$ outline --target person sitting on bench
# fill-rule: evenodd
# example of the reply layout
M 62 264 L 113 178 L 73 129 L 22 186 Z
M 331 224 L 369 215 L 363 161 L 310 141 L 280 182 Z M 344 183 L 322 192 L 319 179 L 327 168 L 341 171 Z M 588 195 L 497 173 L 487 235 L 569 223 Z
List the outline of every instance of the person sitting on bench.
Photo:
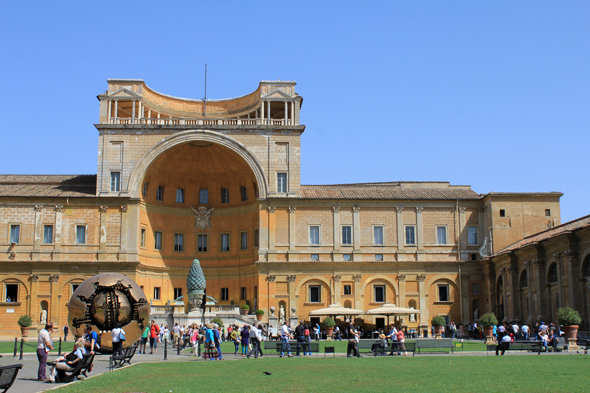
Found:
M 51 363 L 52 368 L 50 374 L 48 382 L 56 382 L 56 378 L 57 370 L 64 371 L 73 371 L 76 366 L 76 363 L 82 360 L 85 353 L 84 347 L 85 343 L 84 338 L 79 338 L 76 342 L 74 346 L 74 350 L 70 353 L 66 355 L 57 359 Z
M 558 338 L 555 332 L 555 329 L 551 329 L 548 336 L 548 344 L 552 346 L 553 353 L 554 352 L 560 352 L 560 350 L 558 348 L 559 339 Z
M 509 344 L 512 340 L 510 336 L 508 334 L 504 334 L 501 339 L 500 344 L 499 342 L 496 346 L 496 356 L 500 355 L 499 354 L 499 351 L 501 351 L 501 355 L 504 355 L 506 350 L 509 346 L 511 344 Z

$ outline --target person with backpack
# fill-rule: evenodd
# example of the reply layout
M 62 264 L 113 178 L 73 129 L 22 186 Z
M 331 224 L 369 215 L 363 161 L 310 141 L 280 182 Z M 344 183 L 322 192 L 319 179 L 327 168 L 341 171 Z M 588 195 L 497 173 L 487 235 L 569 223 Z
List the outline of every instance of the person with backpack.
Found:
M 101 335 L 97 334 L 98 333 L 92 330 L 92 325 L 88 324 L 85 327 L 85 337 L 84 335 L 85 340 L 89 342 L 90 344 L 90 352 L 94 354 L 95 348 L 96 350 L 100 349 L 101 339 Z
M 122 349 L 123 341 L 125 341 L 125 331 L 122 329 L 120 321 L 115 323 L 115 328 L 111 331 L 112 339 L 112 343 L 113 355 L 121 355 L 122 353 Z
M 154 320 L 151 321 L 150 332 L 150 354 L 157 354 L 157 348 L 158 338 L 160 333 L 160 329 L 158 325 L 156 324 Z

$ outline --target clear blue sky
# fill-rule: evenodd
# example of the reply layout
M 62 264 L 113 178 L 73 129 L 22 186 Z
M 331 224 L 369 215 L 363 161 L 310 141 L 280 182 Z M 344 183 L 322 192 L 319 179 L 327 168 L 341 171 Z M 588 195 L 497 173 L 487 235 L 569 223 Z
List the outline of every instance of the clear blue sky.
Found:
M 0 3 L 0 81 L 1 135 L 0 174 L 96 174 L 98 103 L 96 96 L 107 89 L 106 78 L 142 78 L 154 90 L 177 96 L 202 99 L 204 62 L 209 64 L 208 98 L 225 98 L 250 93 L 264 79 L 297 80 L 297 92 L 304 97 L 302 123 L 308 125 L 302 137 L 302 184 L 313 184 L 408 180 L 445 180 L 455 184 L 469 184 L 478 193 L 493 191 L 562 191 L 562 222 L 590 214 L 589 148 L 590 80 L 590 1 L 545 2 L 501 1 L 308 2 L 304 1 L 68 2 L 28 2 L 4 1 Z

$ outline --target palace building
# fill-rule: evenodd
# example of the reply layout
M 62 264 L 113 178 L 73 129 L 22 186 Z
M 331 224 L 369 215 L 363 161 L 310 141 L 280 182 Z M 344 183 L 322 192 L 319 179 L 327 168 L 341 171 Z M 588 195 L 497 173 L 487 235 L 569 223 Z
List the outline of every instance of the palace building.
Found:
M 303 100 L 295 91 L 295 81 L 262 81 L 253 93 L 231 99 L 207 100 L 178 98 L 151 90 L 142 80 L 109 79 L 107 91 L 99 95 L 97 175 L 0 175 L 0 281 L 2 294 L 0 328 L 7 337 L 18 333 L 17 317 L 29 313 L 38 324 L 42 312 L 62 327 L 67 321 L 67 303 L 74 289 L 87 278 L 102 272 L 119 272 L 139 283 L 153 307 L 165 306 L 186 293 L 186 278 L 193 259 L 199 259 L 207 281 L 207 292 L 224 310 L 246 304 L 266 312 L 263 321 L 268 321 L 270 306 L 296 312 L 297 318 L 314 322 L 308 312 L 336 303 L 366 311 L 386 303 L 419 309 L 420 313 L 402 320 L 409 329 L 423 330 L 435 314 L 459 323 L 467 323 L 486 311 L 494 311 L 502 318 L 524 321 L 531 316 L 553 317 L 549 307 L 502 306 L 524 288 L 501 269 L 525 266 L 518 252 L 489 257 L 528 237 L 560 226 L 560 193 L 477 193 L 468 186 L 450 184 L 446 181 L 308 185 L 300 184 L 301 139 L 307 127 L 299 123 Z M 366 325 L 384 326 L 385 318 L 365 314 L 359 318 Z M 579 292 L 563 289 L 565 302 L 573 302 Z M 504 275 L 504 286 L 514 290 L 508 295 L 496 281 Z M 569 269 L 567 277 L 572 280 L 578 273 Z M 528 296 L 548 290 L 540 286 Z

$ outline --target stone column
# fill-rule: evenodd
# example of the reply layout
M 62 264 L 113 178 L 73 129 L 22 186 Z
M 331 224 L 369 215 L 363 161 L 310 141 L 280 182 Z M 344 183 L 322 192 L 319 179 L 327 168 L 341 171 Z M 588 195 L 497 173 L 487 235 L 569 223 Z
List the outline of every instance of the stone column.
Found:
M 41 220 L 42 219 L 43 207 L 42 205 L 35 205 L 34 210 L 35 208 L 35 216 L 34 239 L 34 245 L 32 253 L 32 260 L 39 260 L 41 251 L 40 247 L 42 242 L 43 234 L 43 226 Z
M 422 336 L 422 329 L 428 329 L 430 319 L 429 315 L 428 292 L 425 284 L 426 274 L 420 274 L 415 277 L 418 283 L 419 300 L 419 304 L 420 314 L 417 314 L 420 320 L 419 327 L 419 336 L 423 337 Z
M 580 279 L 578 272 L 580 267 L 580 256 L 579 252 L 572 250 L 568 250 L 563 253 L 563 264 L 566 271 L 565 277 L 567 277 L 568 285 L 568 292 L 569 304 L 564 304 L 565 306 L 569 306 L 576 310 L 583 310 L 583 294 L 581 290 L 583 283 Z
M 485 313 L 493 312 L 496 313 L 496 309 L 495 308 L 496 304 L 495 283 L 495 274 L 489 271 L 484 273 L 484 280 L 487 287 L 487 293 L 489 297 L 485 305 Z M 484 312 L 479 313 L 484 315 Z
M 423 225 L 423 207 L 416 207 L 416 216 L 417 222 L 416 226 L 417 246 L 417 257 L 416 255 L 418 261 L 424 260 L 424 256 Z
M 49 279 L 51 287 L 50 292 L 51 290 L 51 304 L 48 311 L 48 321 L 54 322 L 54 326 L 59 328 L 59 324 L 60 320 L 59 317 L 60 312 L 59 297 L 58 299 L 59 293 L 59 282 L 60 274 L 54 274 L 50 275 Z
M 407 307 L 406 300 L 406 275 L 400 274 L 399 273 L 397 277 L 398 279 L 398 287 L 399 285 L 398 292 L 396 302 L 398 307 Z
M 115 124 L 118 117 L 118 100 L 115 100 L 115 116 L 114 114 Z
M 295 125 L 295 103 L 293 102 L 291 102 L 291 125 Z
M 99 243 L 98 260 L 106 260 L 107 253 L 106 249 L 107 233 L 107 216 L 108 206 L 100 206 L 100 228 Z
M 64 209 L 63 205 L 55 205 L 55 210 L 56 214 L 55 221 L 54 245 L 53 259 L 60 259 L 61 253 L 62 230 L 63 216 Z
M 340 226 L 340 217 L 339 213 L 340 211 L 340 207 L 333 207 L 333 239 L 334 251 L 339 251 L 340 249 L 340 234 L 339 230 Z
M 31 283 L 31 289 L 29 299 L 29 314 L 33 320 L 32 329 L 37 329 L 37 322 L 39 319 L 39 302 L 38 298 L 39 286 L 39 275 L 32 273 L 28 276 Z
M 268 206 L 268 236 L 269 260 L 275 260 L 276 256 L 274 253 L 275 249 L 276 222 L 276 207 L 272 206 Z M 270 254 L 271 251 L 273 254 Z
M 470 284 L 469 286 L 470 274 L 462 274 L 461 278 L 462 292 L 462 297 L 461 301 L 462 305 L 462 324 L 466 327 L 470 322 L 473 315 L 470 311 L 470 299 L 469 295 L 470 291 Z
M 398 261 L 401 261 L 405 259 L 404 255 L 405 253 L 405 246 L 404 248 L 405 242 L 404 230 L 403 219 L 403 207 L 396 207 L 397 211 L 396 219 L 397 225 L 397 240 L 398 250 L 397 255 L 398 253 Z
M 120 207 L 121 215 L 120 241 L 119 261 L 120 260 L 122 261 L 127 260 L 127 252 L 128 246 L 127 241 L 128 241 L 127 237 L 128 217 L 128 205 L 124 205 Z M 147 238 L 146 241 L 147 243 Z
M 526 322 L 533 322 L 533 307 L 532 303 L 533 295 L 533 280 L 531 268 L 531 261 L 525 261 L 524 264 L 527 274 L 527 290 L 528 294 L 527 303 L 525 303 L 529 306 L 525 308 L 522 313 L 523 316 L 526 315 Z
M 532 259 L 533 272 L 535 287 L 535 293 L 533 297 L 534 312 L 537 313 L 536 318 L 541 320 L 545 319 L 549 316 L 547 304 L 548 294 L 546 283 L 545 265 L 546 265 L 544 258 Z
M 135 122 L 135 119 L 136 115 L 135 117 L 136 101 L 134 100 L 132 100 L 132 124 L 136 123 Z
M 260 114 L 261 124 L 264 124 L 265 116 L 265 101 L 261 101 Z
M 361 237 L 360 220 L 360 207 L 357 205 L 352 208 L 353 216 L 353 235 L 352 233 L 353 239 L 353 261 L 362 261 L 362 254 L 360 254 Z
M 518 284 L 518 268 L 516 263 L 513 263 L 506 271 L 507 284 L 507 288 L 510 293 L 509 309 L 510 321 L 517 321 L 518 323 L 522 322 L 520 319 L 519 291 Z
M 333 285 L 332 290 L 332 298 L 331 303 L 339 303 L 340 305 L 341 287 L 341 275 L 333 275 L 332 284 Z
M 459 236 L 456 237 L 459 241 L 458 248 L 458 257 L 462 260 L 467 260 L 469 255 L 462 253 L 462 252 L 466 245 L 467 244 L 465 226 L 466 221 L 465 216 L 466 207 L 460 205 L 459 210 Z
M 288 115 L 288 104 L 286 100 L 284 103 L 284 125 L 287 125 Z
M 297 259 L 296 244 L 296 207 L 288 207 L 289 215 L 289 244 L 288 259 L 289 261 Z
M 271 123 L 271 101 L 267 101 L 267 111 L 268 125 L 272 124 Z
M 111 123 L 112 105 L 112 100 L 108 100 L 107 115 L 107 123 Z
M 293 307 L 297 308 L 297 300 L 296 285 L 295 285 L 297 277 L 296 275 L 287 275 L 288 289 L 289 301 L 288 305 L 287 310 L 285 310 L 287 314 L 286 319 L 288 319 L 287 315 L 291 315 L 290 311 Z
M 364 305 L 362 299 L 361 286 L 362 274 L 357 274 L 352 276 L 352 278 L 354 282 L 354 295 L 355 303 L 353 307 L 354 308 L 360 309 L 364 309 Z

